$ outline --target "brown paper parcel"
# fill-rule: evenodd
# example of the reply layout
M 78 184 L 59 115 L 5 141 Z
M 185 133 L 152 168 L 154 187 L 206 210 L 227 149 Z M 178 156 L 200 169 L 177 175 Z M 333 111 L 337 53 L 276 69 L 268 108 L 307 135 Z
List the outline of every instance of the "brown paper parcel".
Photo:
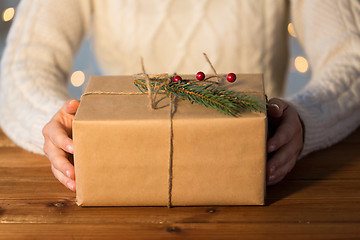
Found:
M 245 112 L 238 118 L 225 115 L 215 110 L 181 100 L 176 101 L 175 111 L 171 120 L 170 115 L 169 99 L 164 95 L 158 95 L 158 109 L 154 110 L 150 109 L 147 94 L 129 95 L 90 94 L 82 97 L 80 105 L 73 122 L 74 158 L 76 177 L 76 197 L 78 205 L 89 206 L 168 206 L 169 195 L 170 121 L 173 125 L 172 174 L 171 205 L 175 206 L 188 205 L 263 205 L 265 193 L 266 137 L 266 113 L 257 113 Z M 90 79 L 86 92 L 140 92 L 133 84 L 134 76 L 97 76 Z M 230 86 L 236 90 L 263 91 L 262 74 L 245 75 L 237 74 L 237 81 Z

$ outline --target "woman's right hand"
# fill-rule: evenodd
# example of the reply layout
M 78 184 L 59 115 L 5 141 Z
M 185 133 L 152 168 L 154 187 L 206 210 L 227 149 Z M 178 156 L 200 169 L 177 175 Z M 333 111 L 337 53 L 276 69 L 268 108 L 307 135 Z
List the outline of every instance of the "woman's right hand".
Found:
M 44 151 L 51 163 L 51 168 L 54 175 L 60 182 L 72 191 L 76 191 L 75 178 L 75 172 L 74 167 L 72 162 L 73 148 L 73 142 L 71 138 L 72 132 L 72 121 L 78 108 L 79 104 L 78 100 L 73 99 L 66 102 L 63 106 L 44 127 L 42 132 L 45 139 L 44 147 Z

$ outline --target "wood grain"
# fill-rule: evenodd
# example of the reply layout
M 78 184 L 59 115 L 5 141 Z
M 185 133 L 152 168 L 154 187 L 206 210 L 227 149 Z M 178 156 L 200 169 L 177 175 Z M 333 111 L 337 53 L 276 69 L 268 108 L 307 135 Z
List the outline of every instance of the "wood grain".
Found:
M 6 136 L 4 132 L 0 129 L 0 147 L 16 147 L 16 145 Z
M 353 212 L 360 212 L 360 206 L 356 205 L 350 208 L 345 204 L 349 201 L 338 198 L 330 200 L 324 203 L 324 199 L 312 200 L 292 200 L 285 203 L 279 203 L 269 206 L 260 207 L 248 206 L 224 206 L 190 207 L 177 207 L 170 209 L 163 207 L 93 207 L 81 208 L 76 205 L 73 198 L 50 198 L 46 199 L 32 199 L 0 200 L 1 207 L 0 213 L 4 214 L 1 219 L 1 223 L 60 223 L 83 224 L 89 223 L 96 224 L 120 224 L 151 223 L 155 224 L 170 223 L 262 223 L 272 224 L 275 223 L 311 222 L 332 223 L 336 217 L 337 222 L 360 222 L 360 215 Z M 299 209 L 305 210 L 307 211 L 299 211 Z
M 214 224 L 202 223 L 174 224 L 105 224 L 99 225 L 91 224 L 30 224 L 18 224 L 0 225 L 0 231 L 4 234 L 0 235 L 0 239 L 99 239 L 196 239 L 254 239 L 288 239 L 297 240 L 310 239 L 314 240 L 321 239 L 325 239 L 329 240 L 336 239 L 359 239 L 357 232 L 358 224 L 350 223 L 333 223 L 327 224 L 306 222 L 304 223 L 294 223 L 284 224 L 280 223 L 268 224 L 251 224 L 247 223 L 237 224 L 218 223 Z
M 193 207 L 175 207 L 170 209 L 165 207 L 78 207 L 75 202 L 75 194 L 63 187 L 52 175 L 49 162 L 46 157 L 30 153 L 14 146 L 4 145 L 0 147 L 0 239 L 104 239 L 240 239 L 360 239 L 360 128 L 356 132 L 340 143 L 328 149 L 313 153 L 297 163 L 296 167 L 281 183 L 268 188 L 266 206 L 215 206 Z M 0 134 L 0 139 L 6 136 Z

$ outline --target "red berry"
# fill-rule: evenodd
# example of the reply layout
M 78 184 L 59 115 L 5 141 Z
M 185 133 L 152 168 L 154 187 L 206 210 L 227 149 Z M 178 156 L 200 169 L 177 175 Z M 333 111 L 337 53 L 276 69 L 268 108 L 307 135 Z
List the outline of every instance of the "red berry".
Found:
M 200 81 L 204 80 L 205 76 L 205 74 L 204 73 L 200 71 L 200 72 L 197 73 L 196 78 Z
M 236 75 L 233 73 L 229 73 L 227 76 L 227 81 L 230 82 L 235 82 L 236 78 Z
M 174 82 L 179 83 L 183 80 L 182 79 L 180 76 L 175 76 L 173 79 Z

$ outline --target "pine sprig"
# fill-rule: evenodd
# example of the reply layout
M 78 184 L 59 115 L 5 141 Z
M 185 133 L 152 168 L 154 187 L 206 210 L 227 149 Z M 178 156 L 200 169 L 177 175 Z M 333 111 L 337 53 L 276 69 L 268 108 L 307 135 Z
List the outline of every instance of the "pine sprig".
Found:
M 191 103 L 195 102 L 203 106 L 213 108 L 218 111 L 231 116 L 237 117 L 242 112 L 246 110 L 251 111 L 259 112 L 264 111 L 261 102 L 255 97 L 243 94 L 233 91 L 226 90 L 220 87 L 213 83 L 200 83 L 196 82 L 186 83 L 175 83 L 173 82 L 165 86 L 165 92 L 170 92 L 176 96 L 182 99 L 190 101 Z
M 194 104 L 194 102 L 206 107 L 210 107 L 220 112 L 231 116 L 238 117 L 242 112 L 246 111 L 263 112 L 265 109 L 265 104 L 261 100 L 254 96 L 248 95 L 242 92 L 237 92 L 225 89 L 213 83 L 185 80 L 179 83 L 173 82 L 164 84 L 167 78 L 162 79 L 151 79 L 151 87 L 153 92 L 158 91 L 164 93 L 168 96 L 172 94 L 184 100 L 187 100 Z M 136 79 L 133 83 L 137 86 L 141 92 L 147 92 L 147 87 L 144 79 Z

